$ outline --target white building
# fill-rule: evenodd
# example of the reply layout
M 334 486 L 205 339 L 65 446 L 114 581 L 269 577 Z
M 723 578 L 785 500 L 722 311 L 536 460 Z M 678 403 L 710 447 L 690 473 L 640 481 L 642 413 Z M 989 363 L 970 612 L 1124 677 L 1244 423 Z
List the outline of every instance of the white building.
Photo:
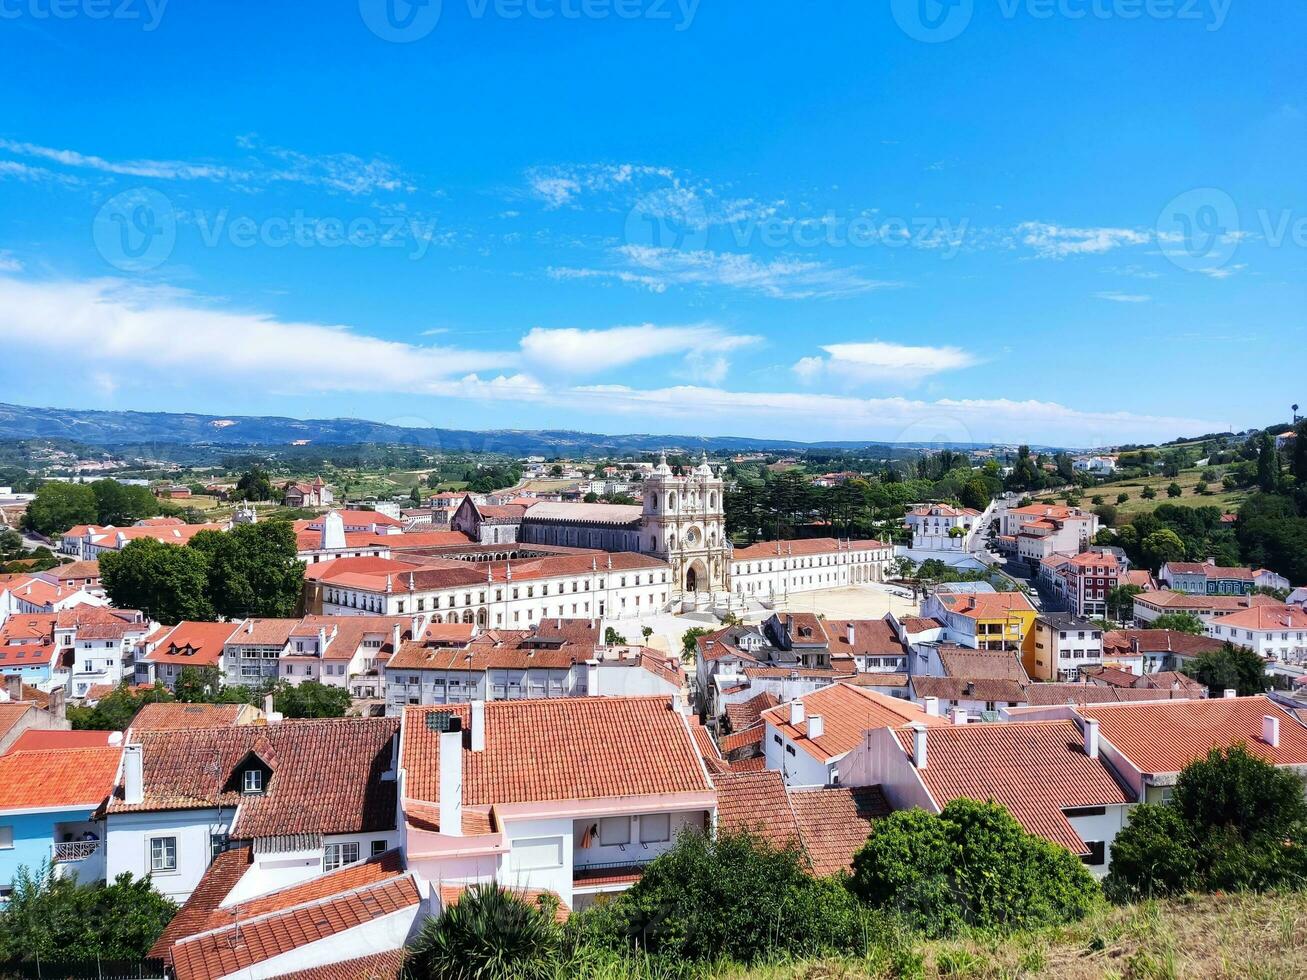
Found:
M 716 796 L 689 730 L 689 721 L 668 698 L 600 698 L 477 702 L 446 707 L 410 707 L 404 711 L 400 785 L 407 866 L 441 890 L 489 880 L 511 888 L 551 892 L 570 908 L 586 907 L 600 896 L 624 890 L 639 879 L 645 865 L 672 847 L 682 828 L 711 831 L 715 823 Z
M 906 514 L 904 521 L 912 533 L 912 551 L 968 552 L 968 544 L 973 534 L 981 531 L 982 512 L 969 508 L 957 508 L 943 504 L 926 504 L 915 507 Z
M 1280 604 L 1253 607 L 1209 621 L 1206 627 L 1207 635 L 1214 639 L 1250 649 L 1267 659 L 1301 665 L 1307 663 L 1307 610 L 1297 605 Z

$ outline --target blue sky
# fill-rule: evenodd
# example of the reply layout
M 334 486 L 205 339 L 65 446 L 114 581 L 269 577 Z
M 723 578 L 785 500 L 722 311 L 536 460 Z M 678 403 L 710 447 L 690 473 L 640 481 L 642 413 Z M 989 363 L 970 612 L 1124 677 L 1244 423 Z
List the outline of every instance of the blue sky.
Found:
M 990 440 L 1095 445 L 1270 423 L 1301 400 L 1307 253 L 1307 102 L 1301 65 L 1307 14 L 1298 4 L 1217 0 L 891 0 L 882 3 L 671 0 L 344 0 L 336 5 L 89 0 L 2 0 L 0 33 L 0 400 L 62 406 L 367 418 L 437 426 L 731 434 L 811 439 Z

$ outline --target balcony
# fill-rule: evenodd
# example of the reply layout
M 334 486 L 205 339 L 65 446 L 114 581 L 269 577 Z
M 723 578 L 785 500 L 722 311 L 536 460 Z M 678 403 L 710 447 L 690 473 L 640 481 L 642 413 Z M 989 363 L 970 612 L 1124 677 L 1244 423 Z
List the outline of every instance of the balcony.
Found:
M 77 821 L 54 825 L 54 841 L 51 846 L 51 862 L 56 874 L 62 877 L 74 876 L 82 884 L 104 881 L 106 868 L 103 827 L 92 821 Z M 94 839 L 84 839 L 88 832 L 93 835 Z
M 98 854 L 102 846 L 102 841 L 73 841 L 53 844 L 53 863 L 58 864 L 74 863 L 84 861 Z

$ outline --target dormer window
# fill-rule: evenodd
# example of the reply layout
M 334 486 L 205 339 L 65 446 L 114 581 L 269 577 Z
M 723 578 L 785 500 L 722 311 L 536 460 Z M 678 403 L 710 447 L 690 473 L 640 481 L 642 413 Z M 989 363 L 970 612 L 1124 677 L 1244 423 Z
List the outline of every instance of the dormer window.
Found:
M 262 794 L 264 790 L 264 774 L 262 770 L 256 768 L 246 769 L 243 775 L 242 786 L 243 793 L 248 794 Z

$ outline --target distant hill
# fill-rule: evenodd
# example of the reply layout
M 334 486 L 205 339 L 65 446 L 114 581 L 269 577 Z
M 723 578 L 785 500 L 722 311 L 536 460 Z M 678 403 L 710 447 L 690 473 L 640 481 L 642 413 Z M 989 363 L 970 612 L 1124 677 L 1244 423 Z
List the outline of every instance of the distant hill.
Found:
M 60 439 L 98 447 L 147 444 L 201 446 L 237 449 L 244 447 L 283 447 L 298 444 L 325 446 L 370 444 L 406 446 L 443 451 L 496 452 L 511 455 L 597 455 L 681 449 L 733 452 L 752 450 L 799 452 L 809 448 L 852 449 L 889 445 L 875 440 L 807 443 L 731 436 L 703 437 L 669 434 L 606 435 L 566 430 L 470 430 L 402 427 L 358 419 L 299 419 L 271 416 L 220 416 L 185 413 L 84 410 L 29 407 L 0 403 L 0 439 Z M 898 450 L 921 448 L 922 443 L 892 444 Z M 976 444 L 948 444 L 950 448 L 974 448 Z

